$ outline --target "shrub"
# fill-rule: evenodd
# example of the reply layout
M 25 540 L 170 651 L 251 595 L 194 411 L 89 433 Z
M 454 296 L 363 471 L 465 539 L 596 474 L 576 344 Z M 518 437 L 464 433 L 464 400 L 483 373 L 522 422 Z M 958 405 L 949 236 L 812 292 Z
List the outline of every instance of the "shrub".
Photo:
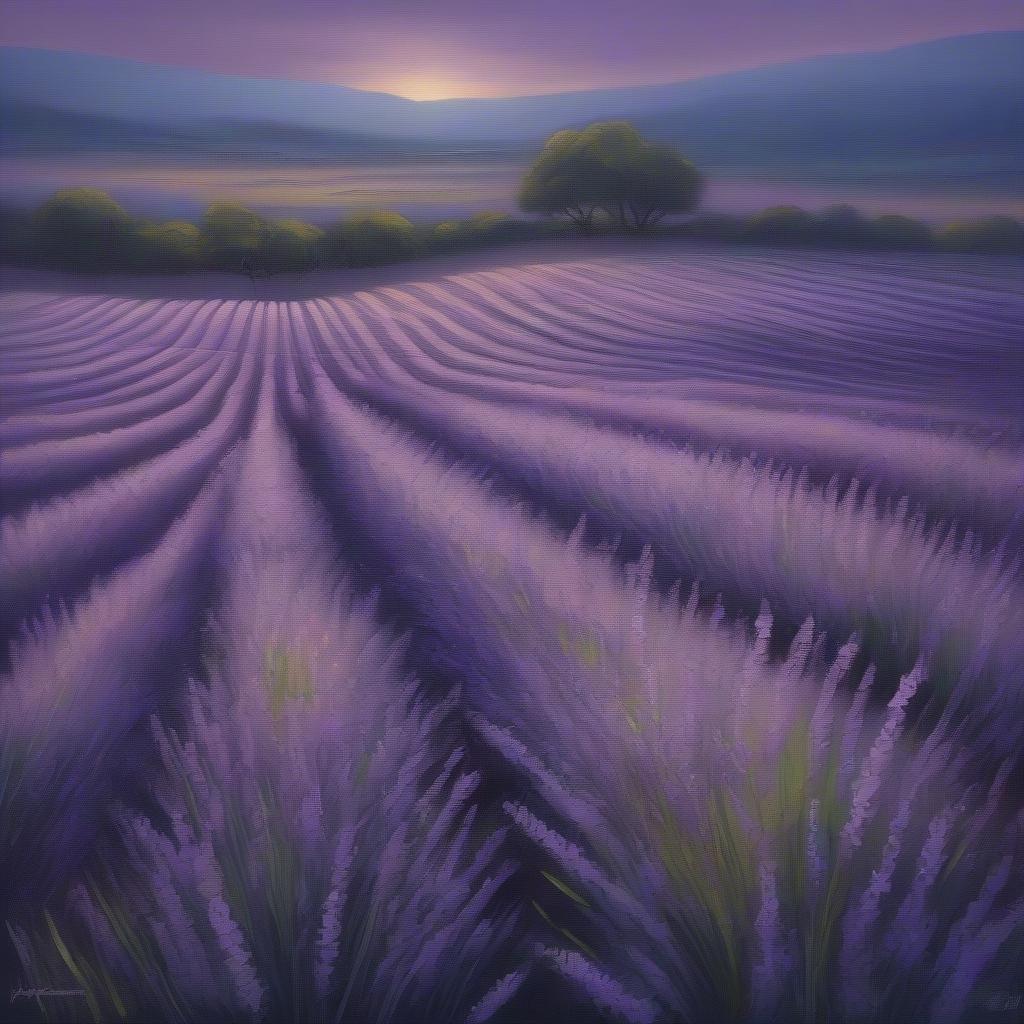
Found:
M 813 240 L 815 233 L 815 220 L 811 214 L 799 207 L 791 205 L 782 205 L 768 208 L 749 217 L 744 228 L 744 235 L 751 240 L 765 242 L 786 244 L 803 243 Z
M 870 223 L 855 207 L 843 203 L 826 207 L 818 216 L 816 233 L 818 240 L 825 244 L 844 246 L 858 246 L 866 244 L 870 239 Z
M 137 246 L 140 263 L 146 269 L 171 272 L 182 272 L 199 269 L 203 258 L 203 237 L 198 227 L 190 222 L 177 220 L 159 224 L 145 225 L 139 229 Z
M 979 251 L 1024 252 L 1024 226 L 1018 221 L 1006 216 L 993 216 L 978 219 L 954 222 L 948 225 L 938 233 L 937 240 L 942 247 L 957 251 Z
M 900 215 L 890 215 L 879 216 L 871 222 L 871 238 L 876 245 L 895 248 L 928 248 L 932 242 L 932 234 L 928 225 L 916 219 Z
M 508 237 L 515 231 L 517 224 L 508 214 L 490 211 L 474 214 L 466 223 L 466 230 L 473 239 L 490 240 Z
M 463 226 L 457 221 L 450 220 L 441 222 L 434 226 L 430 233 L 429 242 L 434 245 L 445 248 L 452 247 L 461 240 L 463 233 Z
M 210 258 L 215 265 L 223 269 L 238 271 L 246 260 L 257 261 L 266 230 L 266 224 L 259 215 L 239 204 L 227 202 L 215 202 L 206 209 L 202 219 L 202 231 Z
M 133 223 L 126 211 L 105 192 L 90 188 L 77 188 L 59 191 L 39 207 L 33 219 L 39 256 L 47 262 L 84 268 L 107 269 L 126 263 L 135 231 Z
M 324 232 L 315 226 L 293 219 L 287 219 L 270 223 L 266 229 L 263 240 L 261 259 L 261 266 L 267 273 L 273 273 L 311 269 L 317 261 L 317 246 Z
M 398 213 L 387 211 L 377 211 L 353 216 L 341 223 L 328 228 L 324 237 L 326 251 L 332 258 L 353 266 L 361 266 L 393 262 L 414 257 L 421 254 L 422 246 L 414 226 L 410 221 Z

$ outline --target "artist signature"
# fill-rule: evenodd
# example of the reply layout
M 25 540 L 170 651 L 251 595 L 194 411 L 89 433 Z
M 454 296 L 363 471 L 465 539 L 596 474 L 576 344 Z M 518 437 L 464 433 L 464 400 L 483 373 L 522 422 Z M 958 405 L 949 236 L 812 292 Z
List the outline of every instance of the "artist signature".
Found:
M 27 1000 L 34 999 L 41 1002 L 42 998 L 51 998 L 81 996 L 85 996 L 85 991 L 81 989 L 26 988 L 18 987 L 10 991 L 10 1000 L 12 1004 L 21 999 Z

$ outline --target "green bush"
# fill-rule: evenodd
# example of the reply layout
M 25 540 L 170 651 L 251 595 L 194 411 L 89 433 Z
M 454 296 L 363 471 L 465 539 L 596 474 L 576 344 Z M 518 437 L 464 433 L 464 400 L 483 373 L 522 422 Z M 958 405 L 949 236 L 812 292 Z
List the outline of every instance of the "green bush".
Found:
M 57 192 L 32 213 L 0 207 L 0 259 L 70 270 L 184 273 L 214 267 L 236 273 L 301 272 L 320 265 L 365 266 L 395 262 L 434 252 L 438 253 L 552 237 L 572 231 L 572 221 L 518 219 L 504 212 L 484 211 L 462 220 L 449 219 L 433 225 L 415 226 L 399 213 L 384 211 L 357 214 L 324 230 L 295 219 L 269 221 L 238 203 L 215 202 L 205 210 L 200 227 L 183 220 L 152 224 L 134 219 L 105 192 L 87 187 Z M 953 222 L 935 234 L 926 223 L 906 216 L 886 215 L 869 220 L 850 205 L 834 205 L 814 214 L 794 205 L 779 205 L 742 218 L 726 214 L 706 214 L 666 230 L 667 234 L 695 239 L 834 247 L 926 249 L 938 247 L 949 251 L 1024 253 L 1024 223 L 1003 215 Z M 585 218 L 588 232 L 620 225 L 616 208 L 594 205 Z M 633 136 L 623 127 L 605 125 L 598 141 L 615 157 Z M 548 147 L 576 150 L 586 132 L 554 135 Z
M 900 215 L 890 215 L 877 216 L 870 224 L 872 241 L 875 245 L 887 248 L 929 248 L 933 242 L 932 232 L 928 225 L 916 219 Z
M 467 233 L 471 239 L 484 241 L 497 240 L 507 238 L 515 232 L 517 223 L 512 217 L 504 213 L 487 211 L 475 214 L 465 223 Z
M 387 211 L 377 211 L 353 216 L 343 222 L 329 227 L 324 234 L 324 248 L 330 259 L 352 266 L 362 266 L 394 262 L 415 257 L 423 253 L 423 245 L 413 224 L 400 214 Z
M 143 225 L 138 232 L 137 247 L 140 265 L 145 269 L 175 273 L 200 269 L 203 264 L 204 242 L 202 234 L 197 226 L 189 222 L 177 220 L 158 224 Z
M 324 234 L 319 228 L 298 220 L 286 219 L 270 223 L 266 228 L 261 247 L 259 266 L 265 273 L 292 272 L 308 270 L 317 265 L 318 245 Z
M 870 242 L 871 228 L 870 222 L 854 207 L 844 204 L 837 204 L 826 208 L 818 214 L 815 234 L 820 242 L 830 245 L 859 247 Z
M 205 210 L 202 220 L 202 233 L 210 260 L 218 268 L 239 272 L 245 263 L 256 264 L 259 258 L 267 226 L 262 217 L 240 204 L 228 202 L 215 202 Z
M 60 190 L 37 209 L 32 220 L 36 253 L 45 262 L 60 266 L 79 267 L 85 269 L 111 269 L 130 264 L 137 227 L 125 210 L 105 192 L 90 188 Z
M 1024 252 L 1024 225 L 1012 218 L 1005 216 L 992 216 L 978 219 L 955 222 L 948 225 L 937 234 L 937 242 L 944 248 L 956 251 Z
M 430 229 L 427 241 L 432 248 L 443 250 L 453 249 L 464 240 L 464 231 L 463 226 L 459 221 L 449 220 L 438 223 Z
M 779 205 L 758 212 L 747 218 L 744 226 L 743 235 L 750 240 L 775 244 L 805 244 L 815 240 L 817 226 L 814 216 L 800 207 L 789 205 Z

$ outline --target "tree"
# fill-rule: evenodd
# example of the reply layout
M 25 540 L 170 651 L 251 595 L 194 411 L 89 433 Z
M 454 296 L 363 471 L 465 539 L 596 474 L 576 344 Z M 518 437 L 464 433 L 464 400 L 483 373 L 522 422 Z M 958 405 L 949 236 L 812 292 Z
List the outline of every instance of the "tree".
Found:
M 596 215 L 602 211 L 621 226 L 643 231 L 669 214 L 693 211 L 699 200 L 703 182 L 695 167 L 672 148 L 647 141 L 627 122 L 604 122 L 591 125 L 579 131 L 567 130 L 552 135 L 522 182 L 518 199 L 521 210 L 566 216 L 586 233 L 593 231 Z

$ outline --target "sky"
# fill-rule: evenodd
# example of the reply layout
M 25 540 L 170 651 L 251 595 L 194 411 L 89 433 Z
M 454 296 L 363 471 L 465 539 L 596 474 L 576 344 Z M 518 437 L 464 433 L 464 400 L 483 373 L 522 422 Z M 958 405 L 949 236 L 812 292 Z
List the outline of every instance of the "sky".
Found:
M 95 53 L 246 76 L 303 79 L 395 93 L 414 99 L 535 94 L 570 90 L 668 82 L 824 54 L 883 49 L 945 36 L 1024 27 L 1024 4 L 1016 0 L 607 0 L 4 0 L 0 43 Z

